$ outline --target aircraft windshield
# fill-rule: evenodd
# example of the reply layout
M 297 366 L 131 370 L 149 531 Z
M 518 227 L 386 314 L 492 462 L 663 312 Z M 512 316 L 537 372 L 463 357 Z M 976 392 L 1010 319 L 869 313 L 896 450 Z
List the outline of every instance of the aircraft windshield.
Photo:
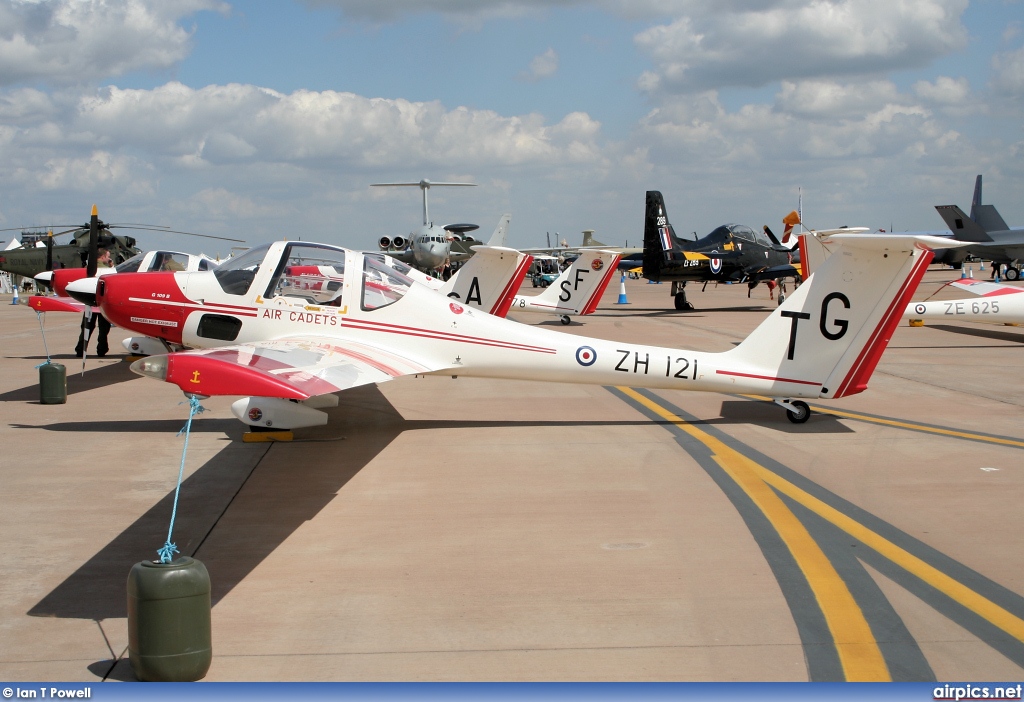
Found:
M 168 271 L 170 272 L 186 270 L 188 265 L 188 256 L 185 254 L 167 251 L 162 251 L 157 253 L 154 261 L 153 270 L 158 271 Z
M 392 268 L 385 265 L 375 258 L 365 256 L 364 265 L 362 305 L 363 310 L 374 310 L 390 305 L 402 298 L 414 281 Z
M 114 269 L 119 273 L 126 273 L 137 272 L 146 253 L 141 253 L 132 257 L 117 265 Z
M 727 239 L 730 232 L 730 230 L 728 226 L 723 225 L 718 227 L 708 234 L 706 238 L 717 243 L 718 240 L 723 240 Z
M 346 250 L 316 244 L 294 243 L 289 244 L 282 258 L 282 264 L 267 290 L 265 297 L 269 299 L 278 295 L 303 299 L 316 305 L 340 305 L 345 272 L 345 259 L 347 254 Z
M 238 256 L 230 259 L 222 264 L 214 273 L 221 287 L 226 293 L 236 295 L 243 295 L 247 293 L 257 272 L 265 257 L 271 244 L 265 244 L 250 249 Z
M 412 268 L 406 264 L 396 259 L 389 257 L 385 258 L 384 254 L 378 254 L 372 253 L 366 255 L 373 258 L 377 261 L 384 265 L 388 265 L 400 273 L 407 276 L 412 270 Z
M 738 237 L 751 242 L 755 242 L 755 236 L 753 230 L 744 225 L 732 225 L 730 228 L 734 235 Z

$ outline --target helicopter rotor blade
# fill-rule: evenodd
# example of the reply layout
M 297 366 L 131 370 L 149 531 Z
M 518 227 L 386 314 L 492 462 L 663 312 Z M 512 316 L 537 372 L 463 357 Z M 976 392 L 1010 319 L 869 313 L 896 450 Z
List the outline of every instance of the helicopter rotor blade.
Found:
M 245 243 L 245 240 L 240 239 L 195 233 L 169 229 L 151 225 L 126 227 L 119 225 L 107 225 L 111 228 L 129 228 L 139 230 L 157 231 L 159 232 L 180 234 L 205 238 Z
M 26 227 L 16 227 L 0 229 L 0 231 L 33 231 L 46 230 L 60 228 L 83 228 L 82 225 L 45 225 Z
M 81 231 L 88 231 L 88 228 L 84 228 L 80 226 L 58 232 L 56 232 L 52 235 L 55 237 L 74 232 Z

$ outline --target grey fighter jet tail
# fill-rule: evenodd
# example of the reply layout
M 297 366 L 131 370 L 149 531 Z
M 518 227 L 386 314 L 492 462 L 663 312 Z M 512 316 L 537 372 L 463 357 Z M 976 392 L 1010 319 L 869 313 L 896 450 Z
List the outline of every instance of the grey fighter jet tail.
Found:
M 972 219 L 956 205 L 947 205 L 943 206 L 936 206 L 936 210 L 953 233 L 955 239 L 967 242 L 989 242 L 993 241 L 985 229 L 977 222 Z

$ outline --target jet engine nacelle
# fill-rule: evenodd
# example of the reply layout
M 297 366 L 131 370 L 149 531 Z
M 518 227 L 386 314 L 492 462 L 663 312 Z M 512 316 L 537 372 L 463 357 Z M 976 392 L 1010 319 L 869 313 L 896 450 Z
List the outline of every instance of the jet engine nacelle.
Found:
M 152 337 L 141 336 L 137 337 L 131 337 L 124 339 L 122 343 L 125 349 L 132 355 L 144 356 L 159 355 L 168 353 L 168 347 L 161 341 Z
M 279 398 L 255 397 L 245 397 L 231 404 L 231 412 L 241 421 L 252 426 L 285 430 L 324 425 L 328 422 L 328 414 L 301 403 Z
M 387 236 L 382 236 L 378 242 L 380 250 L 384 251 L 405 250 L 407 243 L 403 237 L 399 236 L 394 237 L 393 239 Z

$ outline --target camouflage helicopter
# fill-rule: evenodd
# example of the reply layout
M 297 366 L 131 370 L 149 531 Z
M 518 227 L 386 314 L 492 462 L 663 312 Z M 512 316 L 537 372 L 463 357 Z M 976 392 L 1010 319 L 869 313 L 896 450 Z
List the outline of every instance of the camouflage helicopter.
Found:
M 108 249 L 114 266 L 140 253 L 134 237 L 112 233 L 116 229 L 147 230 L 239 242 L 243 240 L 172 230 L 165 226 L 129 223 L 109 224 L 98 219 L 98 210 L 94 204 L 89 222 L 82 225 L 52 225 L 44 227 L 16 227 L 0 231 L 23 231 L 22 246 L 0 252 L 0 270 L 19 276 L 31 278 L 44 271 L 65 268 L 83 268 L 96 259 L 96 252 L 99 247 Z M 54 238 L 72 233 L 72 241 L 67 244 L 56 244 Z M 49 229 L 47 232 L 27 232 L 31 229 Z M 65 229 L 54 234 L 52 229 Z M 42 242 L 44 246 L 38 246 L 36 242 Z M 89 277 L 96 273 L 91 271 Z

